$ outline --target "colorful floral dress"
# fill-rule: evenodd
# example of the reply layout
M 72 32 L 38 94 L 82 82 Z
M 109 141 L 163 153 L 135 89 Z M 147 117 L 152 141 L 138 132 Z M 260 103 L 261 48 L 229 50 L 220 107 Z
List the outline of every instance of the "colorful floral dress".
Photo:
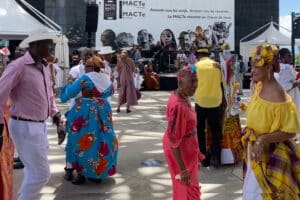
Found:
M 113 128 L 112 115 L 111 107 L 106 98 L 113 94 L 113 88 L 109 76 L 103 73 L 91 72 L 84 75 L 73 83 L 65 86 L 62 90 L 60 97 L 62 102 L 65 102 L 82 91 L 83 96 L 75 100 L 75 104 L 66 115 L 67 121 L 66 126 L 66 130 L 68 134 L 68 141 L 66 147 L 66 161 L 72 164 L 75 169 L 84 176 L 91 178 L 101 179 L 116 173 L 118 149 L 118 141 Z M 93 94 L 88 97 L 84 95 L 86 93 Z
M 174 93 L 172 93 L 168 101 L 166 113 L 168 125 L 163 138 L 163 146 L 165 157 L 167 161 L 172 180 L 173 188 L 173 200 L 200 200 L 200 190 L 198 177 L 199 169 L 199 161 L 205 157 L 200 153 L 198 143 L 196 127 L 196 114 L 193 108 L 185 101 L 181 99 Z M 180 180 L 175 178 L 176 174 L 180 174 L 180 170 L 172 150 L 173 148 L 177 148 L 180 147 L 182 158 L 184 162 L 186 169 L 190 172 L 191 176 L 191 181 L 189 185 L 183 185 Z
M 7 103 L 7 105 L 4 109 L 4 126 L 2 134 L 3 134 L 3 141 L 2 148 L 0 152 L 0 199 L 7 200 L 13 200 L 13 162 L 14 150 L 14 146 L 9 134 L 8 130 L 9 110 L 9 103 Z

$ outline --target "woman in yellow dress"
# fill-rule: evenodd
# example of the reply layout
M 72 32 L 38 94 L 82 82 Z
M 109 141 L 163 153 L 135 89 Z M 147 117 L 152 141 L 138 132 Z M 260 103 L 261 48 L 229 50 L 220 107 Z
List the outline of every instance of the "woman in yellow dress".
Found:
M 272 45 L 265 44 L 257 47 L 252 56 L 252 73 L 253 79 L 256 83 L 255 89 L 251 100 L 246 111 L 246 123 L 245 134 L 242 140 L 245 147 L 245 158 L 247 163 L 247 167 L 243 189 L 243 200 L 300 200 L 300 151 L 294 140 L 295 133 L 300 131 L 300 122 L 298 117 L 296 108 L 291 99 L 291 98 L 274 78 L 274 72 L 279 71 L 278 48 Z

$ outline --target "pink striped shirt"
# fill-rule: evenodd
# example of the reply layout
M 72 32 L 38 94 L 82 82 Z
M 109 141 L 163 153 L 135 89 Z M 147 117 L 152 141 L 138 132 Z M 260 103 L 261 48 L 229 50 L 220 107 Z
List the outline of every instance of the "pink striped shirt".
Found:
M 48 116 L 52 116 L 58 112 L 55 101 L 51 84 L 49 67 L 43 65 L 41 71 L 35 62 L 29 52 L 26 52 L 25 55 L 10 63 L 0 78 L 0 123 L 4 124 L 3 123 L 3 114 L 5 104 L 9 97 L 11 101 L 10 115 L 33 120 L 46 120 Z

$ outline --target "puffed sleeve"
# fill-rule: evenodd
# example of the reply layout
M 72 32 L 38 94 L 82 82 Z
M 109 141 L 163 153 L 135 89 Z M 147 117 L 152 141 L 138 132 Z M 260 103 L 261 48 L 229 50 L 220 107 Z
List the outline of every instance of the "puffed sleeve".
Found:
M 80 93 L 82 88 L 85 84 L 84 85 L 85 81 L 86 83 L 87 77 L 85 74 L 78 79 L 72 83 L 70 83 L 63 87 L 60 94 L 60 98 L 62 102 L 65 102 L 72 98 L 76 97 L 76 95 Z
M 172 148 L 176 148 L 180 145 L 182 140 L 186 133 L 187 120 L 187 113 L 183 106 L 179 105 L 175 105 L 170 111 L 169 115 L 168 126 L 169 130 L 168 135 L 170 142 Z
M 291 102 L 286 102 L 288 103 L 281 104 L 281 105 L 277 107 L 275 112 L 277 116 L 276 115 L 273 119 L 273 122 L 271 128 L 271 132 L 273 132 L 279 130 L 288 133 L 295 133 L 300 132 L 300 123 L 299 118 L 297 112 L 296 106 Z

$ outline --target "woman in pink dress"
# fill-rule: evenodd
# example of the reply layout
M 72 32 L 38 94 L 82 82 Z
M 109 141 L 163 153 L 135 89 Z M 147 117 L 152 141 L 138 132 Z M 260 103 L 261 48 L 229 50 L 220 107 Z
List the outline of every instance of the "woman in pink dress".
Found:
M 137 105 L 137 100 L 136 89 L 134 83 L 134 78 L 135 66 L 134 61 L 130 58 L 128 56 L 128 52 L 123 50 L 120 55 L 120 59 L 118 61 L 117 65 L 117 69 L 119 74 L 120 82 L 120 88 L 118 105 L 117 112 L 120 112 L 120 106 L 126 103 L 127 103 L 127 113 L 131 113 L 130 106 L 135 105 Z
M 190 103 L 188 98 L 194 94 L 197 86 L 197 82 L 196 69 L 194 65 L 182 68 L 177 74 L 178 84 L 178 89 L 172 93 L 168 100 L 166 113 L 168 125 L 163 138 L 163 146 L 165 157 L 167 161 L 173 185 L 173 200 L 200 200 L 200 190 L 198 176 L 200 160 L 204 159 L 204 155 L 200 153 L 198 145 L 196 123 L 196 114 Z

